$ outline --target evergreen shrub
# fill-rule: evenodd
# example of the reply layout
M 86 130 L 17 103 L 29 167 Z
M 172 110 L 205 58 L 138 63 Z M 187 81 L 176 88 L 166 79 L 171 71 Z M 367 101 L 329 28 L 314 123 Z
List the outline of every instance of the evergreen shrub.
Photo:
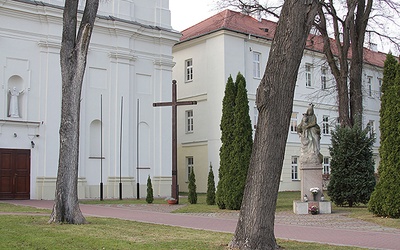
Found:
M 374 163 L 373 159 L 372 146 L 375 140 L 374 135 L 369 128 L 361 129 L 358 122 L 352 127 L 337 127 L 336 131 L 332 132 L 332 145 L 329 149 L 332 158 L 331 163 L 331 170 L 330 181 L 328 185 L 328 194 L 333 202 L 337 205 L 341 206 L 346 205 L 351 206 L 361 203 L 366 204 L 369 200 L 370 196 L 374 189 L 376 182 L 374 172 Z
M 197 199 L 196 186 L 195 182 L 196 182 L 195 178 L 195 174 L 193 168 L 189 176 L 189 180 L 188 189 L 189 189 L 188 200 L 190 204 L 197 204 Z
M 369 202 L 368 207 L 369 211 L 379 216 L 395 218 L 400 218 L 400 65 L 392 54 L 388 54 L 384 66 L 384 74 L 382 88 L 380 119 L 380 133 L 381 131 L 379 152 L 380 156 L 380 161 L 378 169 L 379 180 Z
M 228 168 L 232 165 L 231 161 L 232 161 L 231 153 L 233 150 L 234 126 L 231 125 L 234 123 L 234 111 L 236 95 L 237 88 L 236 87 L 232 77 L 229 75 L 225 88 L 225 92 L 222 105 L 222 114 L 220 126 L 221 134 L 221 142 L 222 144 L 220 150 L 220 165 L 218 174 L 219 178 L 219 181 L 217 185 L 216 196 L 216 200 L 217 204 L 220 209 L 226 209 L 226 192 L 229 187 L 227 182 L 226 184 L 226 173 L 228 173 Z
M 215 190 L 215 183 L 213 171 L 212 166 L 210 163 L 208 178 L 207 188 L 207 192 L 206 203 L 209 205 L 215 205 L 215 195 L 216 197 Z
M 153 203 L 154 199 L 153 194 L 152 182 L 151 181 L 150 175 L 149 174 L 147 181 L 147 189 L 146 202 L 150 204 Z

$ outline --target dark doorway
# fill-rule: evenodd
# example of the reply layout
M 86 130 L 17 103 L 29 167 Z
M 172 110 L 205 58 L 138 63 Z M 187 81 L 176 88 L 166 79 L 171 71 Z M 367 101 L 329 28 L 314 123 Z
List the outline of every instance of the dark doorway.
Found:
M 30 150 L 22 149 L 0 149 L 0 199 L 30 199 Z

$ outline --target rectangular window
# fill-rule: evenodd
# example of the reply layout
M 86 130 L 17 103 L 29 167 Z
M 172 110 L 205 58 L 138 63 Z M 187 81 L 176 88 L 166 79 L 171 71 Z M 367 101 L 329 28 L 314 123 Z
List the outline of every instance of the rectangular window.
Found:
M 312 85 L 312 65 L 310 64 L 306 64 L 305 67 L 305 71 L 306 83 L 306 87 L 311 87 Z
M 322 68 L 321 66 L 321 89 L 323 90 L 327 89 L 327 68 L 323 66 Z
M 336 122 L 335 126 L 338 127 L 339 126 L 340 127 L 341 126 L 341 122 L 339 117 L 336 118 Z
M 323 116 L 322 125 L 322 134 L 327 135 L 329 135 L 330 134 L 329 129 L 329 116 Z
M 194 121 L 193 114 L 193 110 L 189 110 L 185 112 L 186 120 L 186 133 L 193 133 Z
M 261 53 L 257 52 L 253 52 L 253 77 L 256 78 L 260 79 L 261 77 Z
M 192 59 L 189 59 L 185 61 L 185 81 L 188 82 L 193 80 L 193 63 Z
M 290 129 L 291 132 L 296 133 L 297 131 L 297 114 L 299 113 L 293 112 L 291 116 Z
M 372 77 L 370 76 L 368 76 L 367 81 L 367 86 L 368 96 L 371 97 L 372 97 Z
M 330 157 L 324 157 L 323 160 L 323 174 L 330 174 Z
M 369 129 L 370 135 L 371 135 L 375 133 L 375 124 L 374 120 L 369 120 L 368 124 L 367 125 L 368 131 Z
M 292 156 L 291 171 L 291 179 L 294 180 L 299 180 L 298 175 L 298 157 L 296 156 Z
M 194 160 L 192 156 L 188 157 L 186 157 L 187 165 L 187 180 L 189 180 L 189 177 L 191 173 L 193 170 L 194 164 Z
M 380 78 L 378 78 L 379 90 L 379 98 L 381 98 L 382 94 L 382 79 Z

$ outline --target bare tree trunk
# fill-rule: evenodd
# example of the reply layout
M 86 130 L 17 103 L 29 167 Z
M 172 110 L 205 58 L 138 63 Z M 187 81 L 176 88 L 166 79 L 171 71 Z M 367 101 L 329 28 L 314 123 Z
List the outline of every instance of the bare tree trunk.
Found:
M 321 33 L 324 40 L 324 53 L 326 56 L 333 75 L 335 77 L 338 95 L 339 119 L 342 126 L 353 126 L 356 121 L 356 117 L 361 118 L 357 121 L 362 122 L 363 103 L 362 86 L 363 50 L 364 38 L 369 16 L 372 8 L 372 4 L 373 0 L 357 0 L 350 0 L 346 2 L 347 6 L 347 13 L 344 19 L 339 18 L 334 6 L 332 0 L 327 4 L 320 4 L 319 15 L 320 19 L 316 26 Z M 325 8 L 331 17 L 334 30 L 337 53 L 337 61 L 333 54 L 329 36 L 327 32 L 326 18 L 322 8 Z M 351 46 L 351 55 L 350 68 L 348 62 L 349 50 Z M 348 84 L 348 77 L 350 80 Z
M 238 223 L 234 237 L 229 247 L 244 249 L 278 249 L 274 234 L 274 224 L 276 204 L 282 168 L 290 118 L 292 110 L 294 93 L 298 71 L 306 41 L 317 11 L 317 1 L 286 0 L 283 6 L 264 75 L 257 91 L 257 105 L 259 112 L 259 117 L 246 185 Z
M 353 126 L 357 121 L 360 126 L 362 122 L 363 106 L 362 81 L 363 59 L 363 54 L 365 35 L 367 25 L 370 13 L 372 8 L 372 4 L 373 0 L 367 0 L 367 4 L 365 0 L 357 0 L 357 12 L 350 28 L 351 43 L 352 53 L 352 57 L 350 65 L 350 113 Z
M 99 3 L 99 0 L 86 0 L 86 5 L 80 26 L 77 35 L 76 32 L 77 22 L 78 0 L 67 0 L 65 3 L 63 19 L 63 29 L 60 59 L 62 78 L 62 103 L 60 132 L 60 146 L 58 172 L 55 198 L 55 202 L 49 222 L 67 223 L 76 224 L 84 224 L 86 221 L 79 208 L 77 188 L 78 174 L 79 145 L 80 103 L 82 84 L 85 70 L 87 54 L 90 40 Z
M 350 111 L 350 104 L 348 86 L 348 76 L 349 72 L 348 57 L 350 46 L 350 38 L 349 33 L 340 32 L 339 22 L 346 27 L 350 23 L 348 18 L 342 22 L 340 21 L 334 8 L 330 9 L 330 14 L 332 18 L 335 36 L 334 45 L 337 50 L 337 56 L 333 55 L 331 39 L 328 34 L 327 27 L 326 17 L 323 11 L 323 7 L 322 3 L 319 7 L 319 22 L 316 26 L 321 33 L 324 43 L 323 50 L 332 73 L 336 82 L 338 106 L 339 119 L 341 126 L 351 126 Z M 341 33 L 343 37 L 339 37 Z
M 350 71 L 350 110 L 351 124 L 353 125 L 357 122 L 361 124 L 362 120 L 363 106 L 362 81 L 363 56 L 363 52 L 358 51 L 359 49 L 353 45 L 352 53 L 352 57 L 350 65 L 351 70 Z M 363 45 L 361 45 L 361 51 L 363 50 Z

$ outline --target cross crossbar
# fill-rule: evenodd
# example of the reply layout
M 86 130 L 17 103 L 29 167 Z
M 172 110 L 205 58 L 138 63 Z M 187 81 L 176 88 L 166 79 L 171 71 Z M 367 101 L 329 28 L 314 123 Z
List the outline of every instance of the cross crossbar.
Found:
M 181 102 L 176 102 L 175 104 L 176 106 L 191 105 L 196 105 L 197 103 L 197 101 L 179 101 Z M 172 106 L 174 106 L 174 103 L 172 102 L 159 102 L 157 103 L 153 103 L 153 107 Z

